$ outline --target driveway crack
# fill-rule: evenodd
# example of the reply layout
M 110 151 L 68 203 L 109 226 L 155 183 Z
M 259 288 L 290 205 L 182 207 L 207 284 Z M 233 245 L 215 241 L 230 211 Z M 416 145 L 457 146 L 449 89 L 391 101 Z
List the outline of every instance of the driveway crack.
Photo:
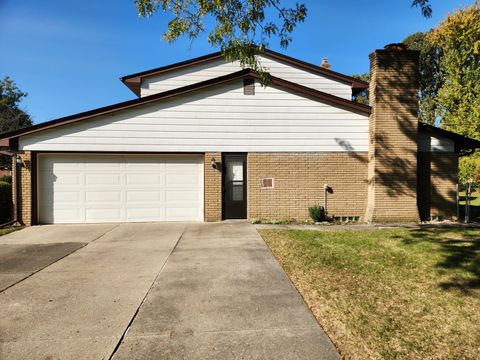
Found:
M 170 252 L 166 258 L 164 262 L 151 284 L 144 296 L 142 300 L 135 311 L 126 328 L 115 347 L 108 360 L 112 360 L 114 356 L 123 342 L 127 334 L 139 312 L 140 309 L 145 302 L 149 294 L 162 272 L 169 260 L 171 256 L 176 249 L 184 234 L 186 226 L 182 231 L 175 244 Z

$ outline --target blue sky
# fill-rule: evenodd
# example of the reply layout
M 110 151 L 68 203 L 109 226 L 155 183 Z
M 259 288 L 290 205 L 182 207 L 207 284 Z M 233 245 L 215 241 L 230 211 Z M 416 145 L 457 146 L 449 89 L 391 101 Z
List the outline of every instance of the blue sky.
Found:
M 0 77 L 7 75 L 15 80 L 20 88 L 29 94 L 23 105 L 37 123 L 134 98 L 134 94 L 118 80 L 121 76 L 206 54 L 214 51 L 202 37 L 191 44 L 186 39 L 170 45 L 162 41 L 161 35 L 169 19 L 167 15 L 161 13 L 149 19 L 142 19 L 138 17 L 132 0 L 73 1 L 63 0 L 0 0 Z M 304 0 L 308 8 L 308 19 L 296 29 L 293 42 L 286 51 L 281 50 L 276 39 L 271 40 L 270 48 L 318 65 L 323 57 L 328 58 L 333 70 L 348 74 L 368 72 L 368 53 L 391 42 L 398 42 L 413 32 L 427 30 L 435 26 L 447 13 L 460 6 L 473 3 L 473 0 L 432 0 L 435 15 L 430 19 L 423 18 L 418 9 L 410 7 L 411 0 L 319 0 Z

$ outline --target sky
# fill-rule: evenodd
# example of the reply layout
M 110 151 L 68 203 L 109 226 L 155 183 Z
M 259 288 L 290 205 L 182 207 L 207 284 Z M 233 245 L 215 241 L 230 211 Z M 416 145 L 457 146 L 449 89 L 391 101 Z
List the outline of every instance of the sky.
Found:
M 34 124 L 135 98 L 134 94 L 118 80 L 122 76 L 218 51 L 210 46 L 203 36 L 192 43 L 184 38 L 172 44 L 164 42 L 161 36 L 170 18 L 167 13 L 159 13 L 148 19 L 138 18 L 133 0 L 74 1 L 70 0 L 0 0 L 0 77 L 9 76 L 15 81 L 20 89 L 28 93 L 28 97 L 23 101 L 22 106 L 33 118 Z M 400 42 L 408 35 L 418 31 L 425 31 L 436 26 L 452 9 L 471 4 L 474 0 L 432 0 L 433 18 L 425 19 L 418 8 L 411 8 L 411 0 L 303 0 L 308 9 L 307 20 L 296 28 L 293 43 L 285 50 L 280 48 L 278 39 L 272 38 L 268 48 L 311 63 L 320 64 L 322 58 L 326 56 L 333 70 L 350 75 L 367 72 L 369 68 L 368 56 L 373 50 L 393 42 Z

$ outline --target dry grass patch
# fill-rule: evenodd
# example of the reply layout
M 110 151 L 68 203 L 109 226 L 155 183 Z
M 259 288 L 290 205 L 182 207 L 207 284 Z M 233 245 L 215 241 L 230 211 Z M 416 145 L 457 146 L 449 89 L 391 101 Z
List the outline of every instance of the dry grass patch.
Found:
M 469 229 L 441 229 L 427 230 L 387 229 L 389 230 L 327 231 L 262 230 L 260 233 L 306 300 L 319 322 L 332 339 L 345 358 L 360 359 L 477 359 L 480 349 L 480 231 Z
M 5 235 L 12 232 L 19 230 L 23 228 L 23 226 L 10 226 L 12 227 L 8 227 L 0 229 L 0 236 Z

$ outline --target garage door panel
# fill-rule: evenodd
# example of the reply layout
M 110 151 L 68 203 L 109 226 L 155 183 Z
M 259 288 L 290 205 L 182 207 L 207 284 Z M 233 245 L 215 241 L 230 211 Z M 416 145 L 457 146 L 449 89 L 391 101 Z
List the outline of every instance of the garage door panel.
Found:
M 97 170 L 101 172 L 106 170 L 113 171 L 117 171 L 121 169 L 124 165 L 121 163 L 113 162 L 112 159 L 96 159 L 91 162 L 87 163 L 84 164 L 84 168 L 88 170 Z
M 165 218 L 163 210 L 157 207 L 151 208 L 147 208 L 143 207 L 138 209 L 132 208 L 128 208 L 126 211 L 127 221 L 159 221 L 157 220 Z
M 87 208 L 85 211 L 85 216 L 86 222 L 118 222 L 122 218 L 121 213 L 121 209 L 115 208 L 101 208 L 91 209 Z
M 82 217 L 81 210 L 70 207 L 61 207 L 56 210 L 61 210 L 56 213 L 54 218 L 53 207 L 40 207 L 39 210 L 42 215 L 43 223 L 79 223 L 83 222 L 80 220 Z
M 76 185 L 74 186 L 80 185 L 81 181 L 81 177 L 79 175 L 73 174 L 63 173 L 61 177 L 55 174 L 44 172 L 42 175 L 46 181 L 44 182 L 51 184 L 52 184 L 52 189 L 59 186 L 64 185 Z
M 123 155 L 59 154 L 40 154 L 38 164 L 39 169 L 38 190 L 38 204 L 39 222 L 44 223 L 85 223 L 139 221 L 192 220 L 203 221 L 203 156 L 147 155 Z
M 57 159 L 49 158 L 51 159 L 45 159 L 40 165 L 39 171 L 46 171 L 50 172 L 59 170 L 61 171 L 72 170 L 74 171 L 84 167 L 84 164 L 75 163 L 68 159 L 59 159 L 59 161 L 55 160 Z
M 120 185 L 121 183 L 121 178 L 119 174 L 101 173 L 97 173 L 93 174 L 87 174 L 85 177 L 85 184 L 88 185 Z
M 126 180 L 127 178 L 127 184 L 130 185 L 163 185 L 164 181 L 163 180 L 163 176 L 158 175 L 154 175 L 144 176 L 149 174 L 133 174 L 131 175 L 127 175 Z
M 200 199 L 200 195 L 198 191 L 185 191 L 167 190 L 165 193 L 165 200 L 170 203 L 179 202 L 188 202 L 197 203 Z
M 85 194 L 85 203 L 88 204 L 95 204 L 108 203 L 106 204 L 116 203 L 121 204 L 121 193 L 118 191 L 86 191 Z
M 191 220 L 192 218 L 196 218 L 198 215 L 198 209 L 193 209 L 189 207 L 170 207 L 166 209 L 166 220 L 173 221 Z
M 178 174 L 180 173 L 177 173 L 173 174 L 167 174 L 165 178 L 166 178 L 166 182 L 165 182 L 167 186 L 181 187 L 187 185 L 194 185 L 198 184 L 200 180 L 200 176 L 196 175 L 191 175 L 190 173 Z
M 45 193 L 45 197 L 48 198 L 53 198 L 53 199 L 55 203 L 68 203 L 66 204 L 75 203 L 79 203 L 81 194 L 77 191 L 60 191 L 56 192 L 52 191 L 48 193 Z
M 163 192 L 159 191 L 128 191 L 127 190 L 126 195 L 127 204 L 144 203 L 156 203 L 163 202 L 164 200 Z
M 140 171 L 140 172 L 145 171 L 150 172 L 151 170 L 155 170 L 159 171 L 164 169 L 165 167 L 165 163 L 160 163 L 155 159 L 150 159 L 146 158 L 142 159 L 138 159 L 134 157 L 127 157 L 127 162 L 125 165 L 127 169 L 131 170 Z

